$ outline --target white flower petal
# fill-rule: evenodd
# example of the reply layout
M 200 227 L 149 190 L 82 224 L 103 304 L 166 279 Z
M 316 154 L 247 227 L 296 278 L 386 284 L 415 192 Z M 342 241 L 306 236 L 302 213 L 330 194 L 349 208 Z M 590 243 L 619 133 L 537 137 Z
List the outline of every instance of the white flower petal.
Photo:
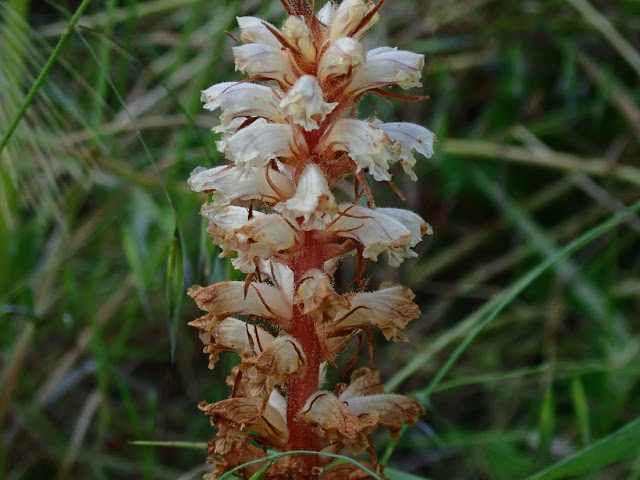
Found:
M 373 292 L 358 292 L 349 298 L 349 308 L 337 311 L 335 318 L 340 321 L 332 325 L 329 331 L 336 334 L 343 334 L 357 328 L 374 327 L 380 329 L 387 340 L 400 341 L 408 341 L 407 337 L 401 333 L 407 324 L 419 316 L 420 311 L 417 305 L 412 301 L 415 296 L 410 289 L 397 285 L 390 285 Z
M 422 126 L 407 122 L 394 122 L 388 123 L 378 122 L 374 122 L 374 125 L 382 129 L 387 135 L 392 140 L 399 146 L 399 151 L 400 161 L 406 173 L 415 181 L 417 178 L 412 170 L 416 162 L 412 152 L 414 150 L 429 158 L 434 154 L 433 147 L 433 143 L 435 139 L 435 134 Z
M 330 0 L 317 12 L 316 16 L 321 23 L 325 25 L 329 25 L 335 13 L 336 7 Z
M 420 242 L 425 235 L 432 235 L 433 231 L 431 225 L 426 222 L 418 215 L 411 211 L 405 209 L 389 208 L 378 208 L 377 211 L 389 216 L 403 224 L 412 234 L 412 239 L 408 246 L 412 248 Z
M 345 37 L 332 42 L 320 59 L 318 66 L 318 75 L 323 84 L 335 77 L 350 74 L 365 62 L 365 56 L 363 47 L 358 41 L 350 37 Z
M 216 205 L 208 204 L 202 208 L 202 214 L 211 221 L 208 231 L 214 242 L 222 248 L 221 257 L 230 256 L 234 252 L 238 252 L 238 257 L 233 260 L 234 266 L 247 274 L 255 271 L 255 259 L 267 260 L 280 252 L 287 251 L 296 245 L 296 233 L 280 214 L 264 214 L 260 212 L 253 212 L 253 218 L 249 219 L 248 210 L 242 207 L 230 206 L 222 208 Z
M 294 123 L 303 127 L 305 131 L 310 131 L 319 128 L 318 121 L 322 122 L 326 116 L 334 109 L 337 103 L 328 103 L 324 101 L 323 92 L 315 77 L 306 75 L 299 78 L 281 101 L 279 105 L 283 116 L 291 116 Z
M 251 43 L 232 48 L 235 57 L 236 69 L 253 77 L 259 77 L 276 80 L 284 85 L 293 85 L 298 76 L 294 65 L 291 61 L 287 53 L 279 47 L 257 43 Z
M 201 100 L 204 104 L 203 108 L 210 110 L 222 109 L 221 120 L 221 126 L 227 126 L 235 117 L 261 117 L 274 122 L 284 122 L 276 107 L 280 100 L 273 89 L 269 87 L 252 83 L 224 82 L 213 85 L 201 93 Z
M 297 156 L 301 153 L 294 139 L 292 127 L 287 124 L 276 124 L 268 123 L 261 118 L 252 124 L 239 130 L 226 141 L 225 153 L 228 158 L 235 162 L 239 175 L 245 174 L 251 167 L 259 167 L 263 169 L 270 161 L 281 157 L 285 158 Z M 304 139 L 300 138 L 299 141 L 305 149 Z
M 358 69 L 349 85 L 346 89 L 345 94 L 356 95 L 370 89 L 393 85 L 397 85 L 404 89 L 421 86 L 420 80 L 424 66 L 424 55 L 388 47 L 381 47 L 367 52 L 366 62 Z
M 364 246 L 363 257 L 376 261 L 379 254 L 386 251 L 389 257 L 389 265 L 394 266 L 399 266 L 403 259 L 417 255 L 409 249 L 409 245 L 412 241 L 413 235 L 403 224 L 391 217 L 380 212 L 376 209 L 371 209 L 357 205 L 349 204 L 341 204 L 338 209 L 343 213 L 327 230 L 335 232 L 338 236 L 355 239 Z
M 391 140 L 387 137 L 383 130 L 366 121 L 344 118 L 335 122 L 328 135 L 322 141 L 322 147 L 334 152 L 345 151 L 356 164 L 358 172 L 365 167 L 377 181 L 387 181 L 391 179 L 389 172 L 389 164 L 396 160 Z
M 280 211 L 288 219 L 294 224 L 300 216 L 304 218 L 300 226 L 303 230 L 323 230 L 326 225 L 337 212 L 337 206 L 323 174 L 319 167 L 315 163 L 310 163 L 305 169 L 300 177 L 295 195 L 286 201 L 275 206 L 276 211 Z
M 337 8 L 329 26 L 329 32 L 328 37 L 332 42 L 342 37 L 349 37 L 354 30 L 362 21 L 369 10 L 368 6 L 364 0 L 343 0 Z
M 271 26 L 274 30 L 278 30 L 274 26 L 265 22 L 259 18 L 250 16 L 235 17 L 241 30 L 241 41 L 246 44 L 251 43 L 259 43 L 272 46 L 278 48 L 282 48 L 281 44 L 269 29 L 264 25 L 266 24 Z
M 219 207 L 225 206 L 237 201 L 246 202 L 253 200 L 259 200 L 265 203 L 274 203 L 285 198 L 290 198 L 295 192 L 294 186 L 287 176 L 271 168 L 267 169 L 253 169 L 245 175 L 239 178 L 234 172 L 235 168 L 231 164 L 208 169 L 198 168 L 191 173 L 188 182 L 193 191 L 213 193 L 212 203 Z

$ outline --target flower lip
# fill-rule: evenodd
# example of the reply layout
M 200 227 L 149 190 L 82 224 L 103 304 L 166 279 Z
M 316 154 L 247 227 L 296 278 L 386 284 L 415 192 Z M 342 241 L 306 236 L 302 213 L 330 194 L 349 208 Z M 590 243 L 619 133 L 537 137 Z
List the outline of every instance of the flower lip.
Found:
M 422 86 L 420 81 L 424 64 L 424 55 L 389 47 L 380 47 L 367 52 L 366 61 L 356 72 L 344 94 L 355 96 L 367 90 L 386 86 L 397 85 L 404 89 Z

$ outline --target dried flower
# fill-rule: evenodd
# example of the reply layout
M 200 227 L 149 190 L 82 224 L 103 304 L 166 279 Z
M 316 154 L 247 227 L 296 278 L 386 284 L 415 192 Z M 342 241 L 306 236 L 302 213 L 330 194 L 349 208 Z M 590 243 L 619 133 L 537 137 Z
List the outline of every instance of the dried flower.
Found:
M 354 371 L 349 384 L 339 384 L 333 391 L 325 390 L 325 370 L 336 365 L 336 356 L 361 332 L 379 329 L 387 340 L 408 341 L 403 328 L 420 314 L 411 291 L 399 285 L 383 284 L 379 290 L 338 293 L 332 279 L 340 257 L 355 252 L 361 265 L 384 254 L 392 267 L 416 255 L 412 249 L 432 228 L 413 211 L 391 208 L 376 208 L 364 174 L 369 173 L 377 181 L 391 181 L 391 168 L 398 162 L 414 181 L 415 151 L 429 158 L 433 153 L 434 134 L 422 126 L 402 122 L 390 123 L 350 118 L 360 97 L 370 91 L 384 95 L 384 86 L 419 87 L 424 56 L 384 46 L 365 53 L 359 40 L 378 20 L 380 3 L 362 0 L 344 0 L 337 6 L 329 2 L 315 15 L 307 0 L 282 0 L 288 15 L 281 30 L 255 17 L 238 17 L 243 45 L 233 48 L 237 69 L 251 76 L 250 82 L 223 82 L 201 92 L 205 109 L 221 111 L 219 125 L 212 130 L 223 135 L 216 145 L 232 164 L 194 171 L 188 181 L 193 190 L 211 194 L 211 201 L 203 206 L 201 214 L 211 222 L 207 232 L 235 267 L 248 275 L 245 282 L 233 281 L 189 289 L 189 294 L 206 314 L 189 324 L 198 329 L 212 369 L 223 352 L 234 352 L 241 360 L 227 381 L 233 388 L 230 398 L 216 403 L 199 405 L 219 432 L 208 448 L 216 470 L 204 478 L 211 479 L 250 460 L 266 458 L 265 449 L 339 452 L 346 448 L 351 454 L 372 453 L 370 469 L 382 473 L 371 444 L 371 433 L 380 426 L 396 434 L 403 424 L 414 424 L 424 409 L 408 397 L 384 393 L 378 373 L 364 367 Z M 268 470 L 265 478 L 362 479 L 368 476 L 351 464 L 339 465 L 320 473 L 328 460 L 321 456 L 283 457 Z M 349 174 L 356 178 L 356 199 L 338 203 L 330 188 Z M 240 473 L 248 478 L 258 470 L 255 465 L 243 467 Z M 369 205 L 358 204 L 363 191 Z

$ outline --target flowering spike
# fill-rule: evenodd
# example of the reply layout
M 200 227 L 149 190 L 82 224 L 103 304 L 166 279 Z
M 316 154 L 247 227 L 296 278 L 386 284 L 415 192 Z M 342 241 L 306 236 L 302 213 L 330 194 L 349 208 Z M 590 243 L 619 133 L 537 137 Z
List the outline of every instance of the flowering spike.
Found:
M 210 221 L 208 233 L 234 267 L 247 274 L 246 279 L 190 288 L 189 294 L 207 314 L 189 324 L 199 330 L 212 369 L 223 352 L 235 353 L 241 360 L 226 382 L 232 388 L 231 397 L 218 403 L 199 405 L 219 432 L 208 448 L 216 470 L 204 478 L 211 479 L 248 461 L 264 458 L 266 449 L 369 453 L 372 471 L 382 474 L 372 443 L 372 432 L 381 426 L 396 434 L 404 424 L 414 424 L 425 409 L 411 398 L 385 393 L 375 370 L 372 335 L 378 329 L 387 341 L 408 341 L 404 328 L 421 313 L 410 290 L 400 285 L 382 284 L 378 290 L 366 291 L 365 264 L 385 253 L 389 264 L 396 267 L 406 258 L 415 257 L 414 247 L 432 229 L 419 215 L 404 209 L 376 208 L 369 180 L 385 181 L 403 198 L 391 179 L 396 163 L 415 181 L 416 152 L 427 158 L 433 156 L 434 133 L 412 123 L 357 119 L 357 103 L 366 92 L 393 99 L 412 100 L 425 98 L 385 91 L 386 86 L 419 87 L 424 56 L 384 46 L 365 53 L 361 38 L 378 20 L 382 1 L 344 0 L 337 5 L 329 2 L 316 13 L 308 0 L 280 0 L 289 16 L 280 29 L 255 17 L 238 17 L 241 45 L 233 48 L 237 69 L 250 75 L 249 81 L 218 83 L 200 94 L 206 110 L 220 110 L 220 124 L 212 130 L 221 134 L 216 146 L 232 163 L 208 169 L 197 168 L 188 179 L 193 190 L 211 194 L 211 200 L 202 207 L 201 214 Z M 331 479 L 369 478 L 346 464 L 325 469 L 328 459 L 309 455 L 284 457 L 270 467 L 263 478 Z M 328 367 L 339 369 L 337 356 L 357 337 L 356 353 L 346 363 L 345 373 L 351 368 L 366 337 L 371 365 L 353 371 L 349 384 L 339 383 L 332 392 L 324 384 Z M 334 283 L 334 274 L 341 256 L 355 252 L 358 262 L 352 283 L 360 290 L 342 294 Z M 337 202 L 332 187 L 349 175 L 354 179 L 354 199 Z M 245 477 L 256 474 L 257 468 L 248 465 L 239 472 Z

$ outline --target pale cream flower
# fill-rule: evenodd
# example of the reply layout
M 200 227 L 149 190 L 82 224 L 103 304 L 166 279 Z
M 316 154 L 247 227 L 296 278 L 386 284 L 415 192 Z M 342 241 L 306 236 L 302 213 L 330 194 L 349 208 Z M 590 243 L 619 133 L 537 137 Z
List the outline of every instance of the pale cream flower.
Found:
M 369 8 L 365 0 L 344 0 L 339 4 L 332 17 L 329 26 L 329 30 L 328 37 L 330 41 L 334 41 L 342 37 L 349 37 L 362 21 L 369 10 Z
M 222 128 L 226 128 L 235 117 L 261 117 L 274 122 L 280 122 L 284 121 L 277 108 L 280 99 L 273 88 L 248 82 L 243 83 L 237 82 L 224 82 L 212 85 L 201 93 L 201 100 L 204 104 L 203 108 L 210 110 L 223 109 L 220 118 Z
M 389 47 L 380 47 L 367 52 L 366 61 L 356 72 L 345 92 L 349 95 L 357 95 L 367 90 L 386 86 L 397 85 L 404 89 L 421 86 L 420 80 L 424 66 L 424 55 Z
M 294 141 L 294 134 L 290 125 L 268 123 L 263 119 L 259 119 L 250 125 L 239 130 L 226 141 L 225 154 L 235 163 L 238 174 L 242 175 L 255 166 L 263 170 L 272 159 L 297 157 L 301 154 L 301 150 L 306 151 L 306 145 L 302 137 Z
M 294 84 L 299 75 L 294 63 L 291 60 L 287 52 L 280 47 L 258 43 L 250 43 L 232 48 L 235 59 L 236 69 L 256 78 L 277 80 L 281 85 L 290 86 Z
M 221 256 L 225 257 L 234 252 L 238 252 L 238 257 L 234 261 L 234 266 L 244 272 L 249 273 L 254 272 L 256 260 L 261 259 L 267 260 L 280 252 L 286 251 L 296 246 L 296 233 L 281 215 L 275 214 L 264 214 L 260 212 L 253 212 L 253 217 L 249 219 L 249 213 L 246 208 L 234 206 L 228 206 L 220 208 L 216 205 L 206 204 L 202 210 L 202 215 L 211 221 L 208 231 L 214 242 L 220 246 L 222 251 Z
M 194 299 L 199 308 L 212 314 L 217 318 L 225 318 L 236 314 L 253 315 L 267 319 L 277 324 L 285 323 L 292 318 L 292 306 L 282 291 L 278 288 L 264 283 L 252 282 L 247 285 L 243 282 L 237 281 L 219 283 L 205 287 L 195 285 L 188 290 L 188 295 Z
M 390 139 L 394 141 L 396 146 L 399 146 L 399 152 L 400 162 L 405 172 L 415 181 L 418 179 L 412 169 L 416 162 L 412 152 L 414 150 L 428 158 L 432 157 L 434 153 L 433 149 L 433 145 L 435 138 L 435 134 L 422 126 L 407 122 L 393 122 L 389 123 L 377 122 L 372 122 L 375 126 L 382 129 Z
M 363 257 L 375 261 L 380 253 L 387 252 L 389 264 L 393 266 L 399 266 L 405 258 L 415 257 L 416 253 L 409 249 L 415 240 L 414 235 L 403 223 L 395 218 L 380 211 L 382 209 L 370 209 L 362 206 L 350 204 L 341 204 L 338 209 L 343 213 L 327 230 L 335 232 L 338 236 L 355 239 L 364 246 Z
M 313 44 L 313 40 L 309 28 L 301 17 L 293 16 L 289 16 L 285 22 L 282 29 L 282 35 L 289 43 L 291 45 L 299 51 L 307 61 L 314 62 L 316 58 L 316 50 Z
M 192 172 L 188 182 L 193 191 L 212 193 L 212 201 L 207 208 L 220 208 L 235 202 L 249 202 L 253 200 L 259 200 L 265 203 L 270 204 L 289 198 L 295 194 L 295 188 L 288 176 L 271 168 L 261 169 L 252 169 L 239 178 L 235 171 L 235 167 L 231 165 L 226 165 L 207 169 L 199 167 Z
M 241 33 L 240 38 L 242 42 L 246 44 L 251 43 L 258 43 L 267 45 L 278 48 L 282 48 L 282 45 L 269 29 L 265 26 L 268 25 L 275 30 L 277 30 L 274 26 L 256 17 L 250 16 L 240 16 L 236 17 Z
M 330 23 L 332 18 L 335 13 L 336 7 L 331 1 L 327 1 L 320 9 L 317 13 L 316 16 L 321 23 L 327 27 Z
M 333 195 L 321 170 L 317 165 L 310 163 L 305 169 L 299 179 L 295 195 L 286 201 L 275 206 L 276 211 L 280 211 L 288 219 L 293 222 L 302 217 L 300 228 L 304 230 L 323 230 L 337 212 L 337 207 Z
M 365 54 L 362 45 L 356 40 L 349 37 L 345 37 L 332 42 L 322 56 L 318 64 L 318 76 L 322 83 L 325 84 L 335 77 L 351 74 L 365 62 Z
M 309 131 L 319 128 L 318 121 L 322 122 L 325 118 L 335 107 L 338 103 L 328 103 L 324 101 L 322 88 L 319 86 L 315 77 L 308 75 L 304 75 L 297 80 L 295 84 L 281 101 L 279 106 L 283 116 L 290 116 L 293 122 L 298 125 L 302 126 L 304 130 Z
M 382 129 L 378 128 L 370 123 L 362 120 L 344 118 L 335 122 L 328 134 L 321 140 L 321 148 L 334 152 L 345 151 L 355 163 L 358 171 L 365 169 L 378 181 L 387 181 L 391 179 L 389 172 L 389 165 L 396 160 L 392 142 Z
M 347 298 L 338 295 L 335 291 L 330 277 L 324 272 L 317 269 L 313 269 L 308 271 L 298 285 L 295 294 L 295 303 L 303 314 L 313 314 L 319 319 L 323 316 L 330 316 L 335 315 L 336 310 L 341 307 L 348 308 L 349 303 Z
M 418 306 L 412 301 L 415 296 L 411 290 L 399 285 L 384 285 L 380 290 L 372 292 L 359 292 L 349 296 L 349 307 L 338 310 L 335 315 L 336 321 L 327 327 L 329 336 L 344 332 L 348 332 L 355 328 L 361 328 L 376 327 L 382 332 L 386 339 L 401 342 L 408 341 L 408 337 L 401 332 L 409 322 L 418 317 L 420 313 Z

